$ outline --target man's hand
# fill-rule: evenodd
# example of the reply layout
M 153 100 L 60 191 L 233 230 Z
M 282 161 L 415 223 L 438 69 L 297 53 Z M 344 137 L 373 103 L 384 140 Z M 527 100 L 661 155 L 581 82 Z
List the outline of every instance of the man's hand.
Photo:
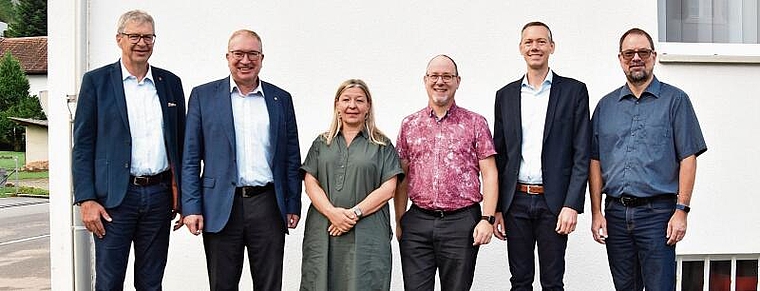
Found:
M 474 241 L 473 246 L 483 245 L 489 243 L 493 234 L 494 227 L 485 220 L 481 220 L 476 226 L 473 232 L 473 237 Z
M 502 240 L 502 241 L 506 240 L 506 229 L 503 217 L 502 212 L 496 212 L 495 217 L 495 221 L 493 225 L 493 233 L 496 238 Z
M 112 219 L 106 211 L 104 207 L 95 200 L 91 200 L 80 203 L 80 209 L 82 220 L 85 226 L 88 230 L 94 234 L 99 238 L 103 238 L 106 233 L 101 219 L 107 220 L 106 221 L 111 223 Z
M 401 241 L 402 229 L 400 224 L 398 222 L 396 225 L 396 237 L 398 242 L 400 242 Z
M 601 244 L 606 244 L 606 239 L 608 236 L 606 222 L 606 218 L 600 213 L 596 214 L 592 214 L 592 220 L 591 229 L 592 235 L 595 241 Z
M 297 226 L 300 219 L 300 216 L 296 214 L 287 214 L 287 219 L 288 223 L 287 227 L 291 229 L 293 229 Z
M 560 212 L 555 230 L 558 234 L 567 235 L 574 231 L 576 227 L 577 221 L 577 215 L 578 215 L 576 210 L 569 207 L 563 207 Z
M 195 214 L 193 215 L 188 215 L 184 217 L 183 221 L 186 226 L 187 224 L 187 227 L 191 234 L 196 235 L 200 235 L 203 231 L 204 224 L 203 221 L 203 216 L 199 214 Z
M 173 211 L 172 220 L 178 216 L 179 216 L 173 227 L 173 231 L 175 231 L 179 229 L 183 226 L 184 226 L 183 215 Z
M 666 237 L 668 238 L 667 245 L 673 245 L 682 240 L 685 236 L 687 228 L 687 213 L 680 210 L 676 210 L 669 221 L 668 224 Z

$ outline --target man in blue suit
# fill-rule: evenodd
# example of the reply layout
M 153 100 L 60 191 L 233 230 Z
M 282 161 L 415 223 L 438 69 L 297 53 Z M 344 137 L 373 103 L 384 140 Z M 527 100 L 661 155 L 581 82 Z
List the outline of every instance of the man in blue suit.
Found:
M 116 40 L 123 53 L 119 62 L 90 71 L 83 76 L 74 123 L 74 142 L 72 167 L 75 195 L 74 202 L 81 207 L 82 219 L 87 229 L 94 234 L 96 262 L 96 290 L 122 290 L 131 244 L 135 245 L 135 290 L 160 290 L 167 257 L 170 222 L 178 206 L 181 154 L 185 122 L 185 99 L 180 79 L 170 72 L 147 64 L 156 38 L 153 18 L 142 10 L 128 11 L 119 18 Z
M 532 290 L 534 274 L 534 248 L 538 246 L 540 273 L 542 290 L 563 290 L 564 260 L 568 234 L 575 230 L 578 212 L 582 214 L 589 168 L 590 128 L 588 94 L 585 84 L 576 80 L 559 76 L 549 69 L 548 58 L 555 51 L 551 32 L 546 24 L 539 22 L 530 22 L 522 28 L 520 50 L 527 64 L 527 72 L 524 77 L 503 87 L 496 93 L 494 143 L 498 153 L 496 159 L 499 172 L 499 201 L 496 219 L 494 233 L 500 239 L 507 239 L 512 290 Z
M 301 181 L 298 170 L 300 166 L 300 152 L 296 122 L 291 94 L 258 78 L 264 56 L 260 37 L 251 30 L 238 30 L 230 37 L 226 57 L 230 71 L 229 77 L 199 86 L 192 90 L 189 101 L 183 164 L 183 207 L 184 221 L 191 233 L 197 235 L 202 233 L 211 290 L 237 290 L 242 270 L 244 248 L 247 248 L 253 281 L 254 290 L 281 290 L 284 246 L 284 238 L 288 228 L 295 228 L 299 220 L 301 204 Z

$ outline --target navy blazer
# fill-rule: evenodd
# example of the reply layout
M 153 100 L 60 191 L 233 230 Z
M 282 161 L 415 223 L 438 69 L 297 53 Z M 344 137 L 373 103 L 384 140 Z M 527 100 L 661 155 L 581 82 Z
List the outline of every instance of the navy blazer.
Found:
M 541 157 L 542 177 L 546 201 L 551 210 L 557 216 L 562 207 L 569 207 L 581 213 L 583 212 L 589 167 L 590 139 L 589 97 L 585 84 L 574 79 L 562 77 L 554 73 L 547 109 Z M 497 152 L 496 158 L 499 175 L 499 200 L 497 211 L 507 212 L 515 194 L 521 159 L 522 132 L 521 115 L 521 78 L 496 91 L 494 141 Z
M 78 99 L 73 131 L 74 144 L 72 162 L 72 170 L 74 185 L 74 204 L 89 200 L 96 200 L 106 208 L 112 208 L 120 205 L 126 193 L 130 174 L 132 145 L 120 61 L 116 63 L 104 66 L 86 73 L 83 78 Z M 155 67 L 150 67 L 162 110 L 164 127 L 156 126 L 155 130 L 163 130 L 168 159 L 173 175 L 174 210 L 178 210 L 178 199 L 179 195 L 181 151 L 184 138 L 185 118 L 185 98 L 180 78 L 168 71 Z
M 236 141 L 230 92 L 230 81 L 228 77 L 193 88 L 189 99 L 183 164 L 183 197 L 183 215 L 203 214 L 205 232 L 219 232 L 226 224 L 231 212 L 238 175 L 236 161 Z M 272 170 L 277 201 L 283 220 L 286 221 L 286 214 L 300 214 L 301 206 L 301 181 L 298 170 L 300 165 L 300 151 L 296 121 L 291 94 L 271 84 L 262 81 L 261 84 L 270 120 L 270 139 L 273 152 Z

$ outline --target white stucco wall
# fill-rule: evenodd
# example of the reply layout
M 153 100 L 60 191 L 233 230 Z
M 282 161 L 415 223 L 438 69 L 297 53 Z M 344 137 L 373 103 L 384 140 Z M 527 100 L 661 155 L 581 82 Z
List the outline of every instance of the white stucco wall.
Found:
M 48 128 L 39 126 L 30 125 L 26 127 L 26 163 L 37 161 L 48 161 Z
M 29 92 L 30 95 L 35 96 L 33 95 L 39 96 L 41 91 L 47 90 L 47 75 L 27 75 L 27 78 L 29 82 L 30 87 Z
M 232 1 L 217 4 L 203 1 L 166 2 L 162 1 L 88 1 L 86 70 L 115 62 L 120 54 L 114 39 L 116 18 L 124 11 L 137 8 L 146 10 L 155 17 L 157 39 L 151 64 L 171 70 L 182 78 L 186 95 L 197 85 L 228 75 L 224 54 L 229 33 L 240 28 L 253 29 L 262 35 L 265 57 L 261 78 L 289 90 L 294 97 L 303 155 L 313 138 L 327 127 L 334 92 L 338 84 L 349 77 L 367 80 L 373 94 L 380 128 L 395 140 L 402 117 L 426 105 L 427 101 L 422 79 L 428 59 L 443 52 L 457 60 L 462 80 L 456 99 L 459 105 L 484 115 L 492 126 L 495 90 L 524 74 L 525 64 L 518 51 L 519 30 L 527 21 L 540 20 L 552 27 L 557 47 L 549 63 L 557 74 L 576 78 L 588 84 L 592 109 L 603 95 L 624 83 L 624 78 L 617 60 L 618 39 L 624 31 L 634 26 L 645 29 L 657 39 L 657 1 L 638 3 L 634 9 L 628 1 L 480 1 L 463 4 L 457 1 L 411 2 L 395 0 L 370 2 L 320 1 Z M 654 72 L 660 80 L 676 85 L 690 94 L 708 144 L 709 151 L 698 159 L 697 182 L 694 191 L 687 238 L 678 245 L 678 254 L 760 253 L 759 217 L 754 210 L 760 199 L 751 189 L 756 165 L 760 160 L 754 141 L 754 125 L 760 123 L 760 89 L 751 85 L 760 74 L 759 65 L 658 64 Z M 580 216 L 577 231 L 570 236 L 565 283 L 567 290 L 612 290 L 604 247 L 593 242 L 589 231 L 590 215 L 587 202 L 586 213 Z M 204 257 L 200 238 L 192 237 L 184 229 L 173 234 L 165 283 L 166 290 L 205 290 L 207 285 Z M 504 242 L 496 241 L 481 248 L 473 290 L 507 290 L 509 276 Z M 300 276 L 300 253 L 303 228 L 303 223 L 287 237 L 284 290 L 297 290 Z M 394 243 L 394 273 L 393 290 L 402 290 L 399 257 Z M 70 167 L 51 161 L 52 180 L 65 173 Z M 58 83 L 51 91 L 62 92 L 74 85 Z M 251 282 L 245 270 L 241 286 L 248 290 Z M 49 40 L 53 47 L 65 40 L 52 34 Z M 50 58 L 71 56 L 50 49 Z M 51 0 L 51 5 L 66 6 L 65 1 Z M 73 21 L 52 19 L 51 23 L 61 22 L 68 25 Z M 303 194 L 304 211 L 309 204 L 308 197 Z

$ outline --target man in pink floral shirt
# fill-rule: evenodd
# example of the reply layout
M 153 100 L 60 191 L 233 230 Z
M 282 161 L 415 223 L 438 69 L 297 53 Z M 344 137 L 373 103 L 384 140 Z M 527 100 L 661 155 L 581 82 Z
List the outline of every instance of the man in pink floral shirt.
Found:
M 485 118 L 456 105 L 454 99 L 461 78 L 458 74 L 456 65 L 450 57 L 440 54 L 429 62 L 424 80 L 429 101 L 427 107 L 403 119 L 396 147 L 406 176 L 397 188 L 394 201 L 396 213 L 397 231 L 400 247 L 405 290 L 434 290 L 436 269 L 440 272 L 442 290 L 469 290 L 472 284 L 479 245 L 489 243 L 493 232 L 494 215 L 497 201 L 497 173 L 493 141 Z M 483 189 L 481 193 L 479 174 L 483 175 Z M 410 198 L 412 207 L 407 211 L 407 202 Z

